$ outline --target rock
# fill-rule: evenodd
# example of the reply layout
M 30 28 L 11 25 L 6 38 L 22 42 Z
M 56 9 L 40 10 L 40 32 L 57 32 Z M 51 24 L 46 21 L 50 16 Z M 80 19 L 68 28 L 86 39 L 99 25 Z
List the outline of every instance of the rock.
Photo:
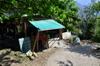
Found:
M 78 37 L 75 38 L 75 43 L 80 43 L 80 38 Z
M 25 54 L 28 56 L 32 56 L 32 51 L 30 50 Z
M 22 58 L 27 56 L 25 55 L 27 54 L 20 54 L 20 58 L 21 56 Z
M 73 37 L 73 43 L 72 41 L 73 45 L 80 45 L 81 42 L 79 37 L 75 36 L 77 37 Z
M 37 57 L 37 54 L 34 52 L 32 53 L 32 51 L 30 50 L 26 54 L 27 56 L 30 60 L 33 60 L 34 58 Z M 35 55 L 33 56 L 33 55 Z M 34 56 L 36 56 L 34 57 Z
M 38 56 L 34 51 L 33 54 L 35 57 L 39 57 Z
M 0 54 L 10 53 L 11 51 L 11 49 L 4 49 L 0 51 Z
M 33 56 L 29 56 L 27 57 L 31 60 L 34 60 L 35 57 Z

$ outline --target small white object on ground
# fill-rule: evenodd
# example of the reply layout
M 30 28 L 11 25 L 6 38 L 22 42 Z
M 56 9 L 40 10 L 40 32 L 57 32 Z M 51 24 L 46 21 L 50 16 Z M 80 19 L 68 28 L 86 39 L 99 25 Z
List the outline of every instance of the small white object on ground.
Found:
M 34 58 L 35 57 L 31 55 L 33 55 L 31 50 L 29 50 L 26 54 L 32 61 Z
M 62 33 L 62 38 L 65 39 L 71 39 L 72 35 L 71 36 L 71 32 L 66 32 Z
M 30 50 L 25 54 L 28 56 L 32 56 L 32 51 Z

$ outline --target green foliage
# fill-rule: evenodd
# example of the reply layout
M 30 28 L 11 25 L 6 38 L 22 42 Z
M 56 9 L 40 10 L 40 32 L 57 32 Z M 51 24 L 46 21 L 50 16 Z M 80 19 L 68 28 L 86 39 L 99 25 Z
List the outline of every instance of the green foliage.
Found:
M 91 5 L 84 8 L 82 13 L 81 14 L 81 25 L 83 38 L 87 38 L 85 39 L 91 38 L 94 33 L 94 31 L 93 31 L 95 26 L 95 22 L 96 16 L 94 15 L 94 11 L 91 7 L 91 6 Z M 88 36 L 87 37 L 87 35 L 88 35 Z
M 64 25 L 65 25 L 66 28 L 73 31 L 78 31 L 76 30 L 79 22 L 79 19 L 77 13 L 78 9 L 76 5 L 74 0 L 1 0 L 0 3 L 0 18 L 2 18 L 2 20 L 7 19 L 9 20 L 11 18 L 21 18 L 23 14 L 27 14 L 30 20 L 31 19 L 33 18 L 34 20 L 33 16 L 39 15 L 41 18 L 41 16 L 45 18 L 51 18 L 57 20 Z
M 93 4 L 92 8 L 97 12 L 99 12 L 100 10 L 100 1 L 98 2 Z
M 85 29 L 82 29 L 83 34 L 85 38 L 92 38 L 94 36 L 95 32 L 94 30 L 96 29 L 97 31 L 96 22 L 97 24 L 97 20 L 96 20 L 98 15 L 100 11 L 100 2 L 92 2 L 92 4 L 91 5 L 86 7 L 83 9 L 83 13 L 81 17 L 82 21 L 82 27 Z M 87 35 L 88 35 L 88 36 L 87 37 Z
M 95 31 L 93 30 L 95 34 L 92 36 L 94 36 L 93 39 L 98 42 L 100 42 L 100 16 L 99 11 L 100 13 L 100 1 L 96 3 L 95 2 L 92 6 L 92 10 L 93 9 L 95 14 L 96 14 L 95 27 Z
M 98 17 L 96 23 L 95 33 L 94 38 L 95 41 L 100 42 L 100 17 Z

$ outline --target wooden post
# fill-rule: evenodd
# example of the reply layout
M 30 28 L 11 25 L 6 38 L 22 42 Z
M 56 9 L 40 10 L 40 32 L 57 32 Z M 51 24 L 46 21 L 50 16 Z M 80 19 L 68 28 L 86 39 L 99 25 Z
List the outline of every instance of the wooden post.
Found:
M 26 37 L 27 35 L 27 24 L 28 23 L 24 22 L 24 31 Z
M 23 22 L 24 26 L 23 24 L 24 28 L 24 33 L 26 37 L 27 35 L 27 24 L 28 20 L 27 16 L 23 16 L 23 20 L 24 24 Z
M 38 44 L 39 36 L 39 30 L 36 36 L 36 38 L 34 42 L 33 49 L 33 51 L 32 49 L 33 53 L 36 46 L 37 42 Z
M 62 29 L 59 29 L 59 38 L 62 39 Z
M 49 44 L 48 44 L 48 33 L 46 34 L 46 39 L 47 39 L 46 41 L 46 48 L 49 48 Z M 48 32 L 48 31 L 47 31 Z

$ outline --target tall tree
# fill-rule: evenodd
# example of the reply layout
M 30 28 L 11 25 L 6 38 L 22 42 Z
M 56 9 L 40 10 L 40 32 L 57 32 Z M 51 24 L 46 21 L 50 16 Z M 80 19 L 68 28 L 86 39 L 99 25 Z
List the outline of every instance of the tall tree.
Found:
M 100 41 L 100 1 L 95 3 L 94 3 L 92 7 L 94 11 L 95 9 L 95 12 L 94 12 L 96 15 L 95 27 L 95 31 L 93 32 L 95 32 L 94 36 L 94 40 L 98 41 L 99 43 Z
M 98 5 L 97 7 L 95 3 L 97 3 L 93 0 L 91 4 L 88 6 L 84 7 L 84 8 L 81 13 L 82 24 L 82 28 L 83 36 L 86 38 L 90 38 L 94 35 L 95 31 L 94 33 L 96 23 L 96 19 L 98 14 L 98 8 L 97 10 Z M 87 37 L 87 35 L 88 35 L 88 36 Z

